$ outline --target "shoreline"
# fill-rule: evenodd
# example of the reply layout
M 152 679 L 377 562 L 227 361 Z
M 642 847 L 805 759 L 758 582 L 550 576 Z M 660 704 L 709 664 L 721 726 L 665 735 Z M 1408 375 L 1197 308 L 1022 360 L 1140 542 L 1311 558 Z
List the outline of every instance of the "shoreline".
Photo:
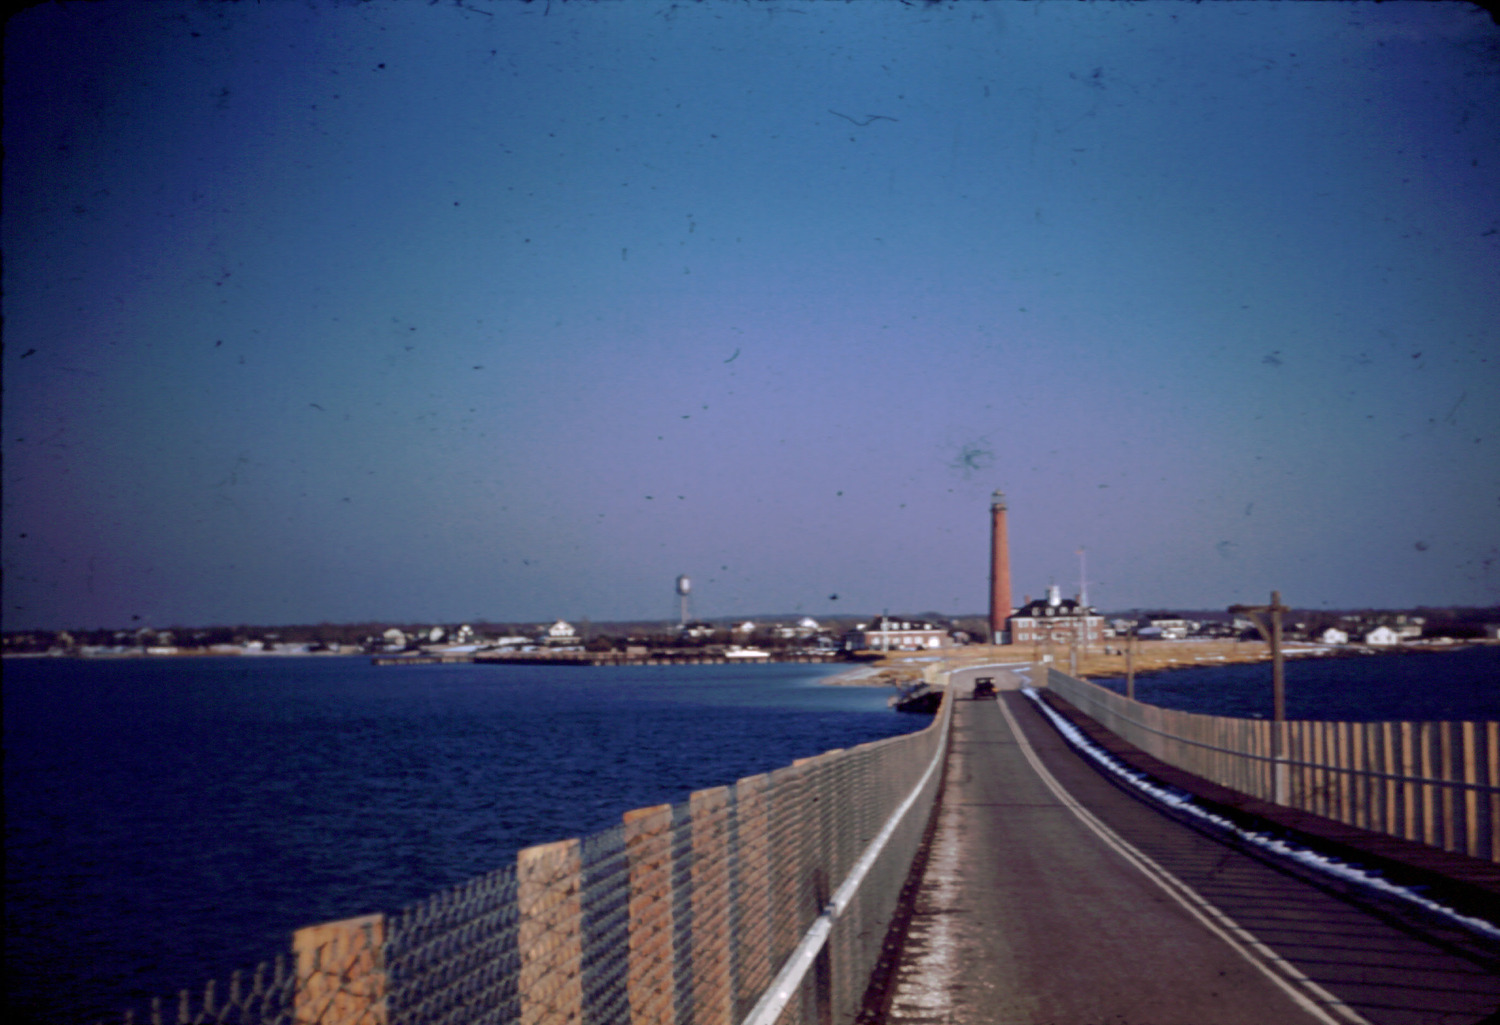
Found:
M 1352 645 L 1329 645 L 1295 642 L 1284 645 L 1283 656 L 1286 661 L 1305 661 L 1315 659 L 1346 659 L 1367 658 L 1406 654 L 1436 654 L 1451 653 L 1471 648 L 1493 646 L 1496 642 L 1485 639 L 1473 639 L 1440 644 L 1426 643 L 1384 646 Z M 1139 653 L 1134 672 L 1135 677 L 1156 676 L 1178 670 L 1193 669 L 1234 664 L 1264 664 L 1272 661 L 1267 645 L 1257 642 L 1258 653 L 1241 652 L 1235 657 L 1224 657 L 1215 653 L 1187 659 L 1170 656 L 1141 659 Z M 1081 667 L 1076 675 L 1087 680 L 1123 680 L 1127 674 L 1123 665 L 1123 656 L 1118 656 L 1119 666 L 1103 666 L 1093 663 Z M 1156 643 L 1175 645 L 1191 644 L 1190 640 Z M 1066 669 L 1060 660 L 1053 663 L 1060 669 Z
M 877 663 L 873 664 L 863 664 L 845 669 L 825 677 L 819 681 L 821 685 L 838 686 L 895 687 L 902 683 L 908 682 L 912 675 L 886 664 Z
M 1122 680 L 1127 676 L 1124 643 L 1103 645 L 1098 649 L 1080 653 L 1076 672 L 1070 670 L 1070 653 L 1066 649 L 1038 650 L 1030 646 L 977 645 L 907 653 L 890 653 L 874 662 L 850 668 L 825 678 L 823 684 L 837 686 L 897 686 L 924 679 L 924 669 L 937 660 L 949 669 L 998 661 L 1037 663 L 1049 655 L 1053 666 L 1087 681 Z M 1271 662 L 1268 644 L 1258 641 L 1196 640 L 1171 641 L 1138 641 L 1133 657 L 1135 677 L 1156 676 L 1170 671 L 1233 664 L 1262 664 Z M 1289 661 L 1330 658 L 1362 658 L 1401 654 L 1438 654 L 1500 644 L 1485 637 L 1442 643 L 1399 644 L 1386 647 L 1359 645 L 1334 646 L 1302 642 L 1285 642 L 1282 655 Z

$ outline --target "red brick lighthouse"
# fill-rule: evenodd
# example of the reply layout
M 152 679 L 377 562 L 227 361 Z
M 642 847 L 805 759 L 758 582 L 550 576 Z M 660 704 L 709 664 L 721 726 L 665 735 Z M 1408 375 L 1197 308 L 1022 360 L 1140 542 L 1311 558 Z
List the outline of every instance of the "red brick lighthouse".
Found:
M 1012 613 L 1011 580 L 1007 527 L 1007 508 L 1003 492 L 997 490 L 993 493 L 991 508 L 992 521 L 991 526 L 990 623 L 991 643 L 1006 644 L 1011 642 L 1007 622 Z

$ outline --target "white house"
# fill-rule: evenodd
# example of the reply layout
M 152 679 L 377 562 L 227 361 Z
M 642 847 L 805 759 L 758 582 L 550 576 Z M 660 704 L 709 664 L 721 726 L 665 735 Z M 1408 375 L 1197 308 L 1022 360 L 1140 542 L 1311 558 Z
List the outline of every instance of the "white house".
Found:
M 899 621 L 882 616 L 872 624 L 857 626 L 846 638 L 846 647 L 863 650 L 912 650 L 933 649 L 943 647 L 948 639 L 945 631 L 928 623 Z
M 1194 622 L 1178 618 L 1160 618 L 1149 620 L 1149 626 L 1158 629 L 1162 638 L 1169 640 L 1185 640 L 1196 626 Z
M 1383 646 L 1394 645 L 1400 642 L 1400 637 L 1391 627 L 1382 625 L 1367 632 L 1363 638 L 1365 644 L 1375 646 Z
M 1320 643 L 1332 645 L 1346 644 L 1349 638 L 1347 632 L 1336 627 L 1328 627 L 1319 634 L 1317 639 Z
M 580 643 L 575 627 L 563 620 L 559 619 L 545 633 L 541 640 L 549 647 L 560 648 L 577 647 Z

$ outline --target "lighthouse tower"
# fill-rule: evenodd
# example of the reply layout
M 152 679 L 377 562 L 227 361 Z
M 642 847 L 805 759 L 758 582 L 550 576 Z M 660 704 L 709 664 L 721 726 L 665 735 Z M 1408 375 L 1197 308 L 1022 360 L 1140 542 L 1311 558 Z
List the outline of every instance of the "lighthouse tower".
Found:
M 1010 643 L 1007 621 L 1012 613 L 1011 580 L 1007 527 L 1007 508 L 1003 492 L 996 490 L 992 496 L 991 511 L 990 637 L 991 643 L 1006 644 Z

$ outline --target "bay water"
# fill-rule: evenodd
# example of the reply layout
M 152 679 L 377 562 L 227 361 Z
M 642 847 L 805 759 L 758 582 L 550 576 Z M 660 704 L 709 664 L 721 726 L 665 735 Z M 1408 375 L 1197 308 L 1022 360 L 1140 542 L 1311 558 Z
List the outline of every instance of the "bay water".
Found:
M 375 911 L 392 911 L 510 862 L 521 847 L 594 833 L 615 824 L 627 809 L 684 800 L 690 792 L 786 765 L 797 758 L 911 731 L 931 720 L 887 710 L 887 689 L 823 685 L 839 667 L 798 664 L 589 668 L 473 665 L 375 667 L 366 657 L 91 659 L 10 659 L 4 664 L 5 1020 L 59 1023 L 103 1020 L 230 973 L 285 951 L 295 928 Z
M 883 688 L 825 686 L 838 667 L 798 665 L 571 668 L 471 665 L 375 667 L 365 657 L 102 659 L 9 659 L 4 683 L 5 899 L 5 1003 L 8 1021 L 88 1022 L 117 1015 L 286 951 L 291 930 L 318 922 L 401 907 L 507 863 L 524 846 L 592 833 L 617 823 L 624 810 L 686 799 L 687 793 L 786 765 L 793 759 L 910 731 L 929 721 L 888 711 Z M 1359 720 L 1500 720 L 1500 647 L 1474 647 L 1457 651 L 1288 661 L 1287 698 L 1290 717 Z M 1137 678 L 1142 700 L 1198 712 L 1255 717 L 1270 714 L 1270 666 L 1255 664 L 1196 667 Z
M 1286 717 L 1347 721 L 1484 721 L 1500 719 L 1500 645 L 1475 646 L 1451 650 L 1400 651 L 1375 655 L 1290 658 L 1285 663 Z M 1273 705 L 1272 668 L 1269 662 L 1194 666 L 1137 676 L 1135 696 L 1146 703 L 1198 713 L 1250 718 L 1271 718 Z M 1124 677 L 1094 680 L 1124 694 Z

